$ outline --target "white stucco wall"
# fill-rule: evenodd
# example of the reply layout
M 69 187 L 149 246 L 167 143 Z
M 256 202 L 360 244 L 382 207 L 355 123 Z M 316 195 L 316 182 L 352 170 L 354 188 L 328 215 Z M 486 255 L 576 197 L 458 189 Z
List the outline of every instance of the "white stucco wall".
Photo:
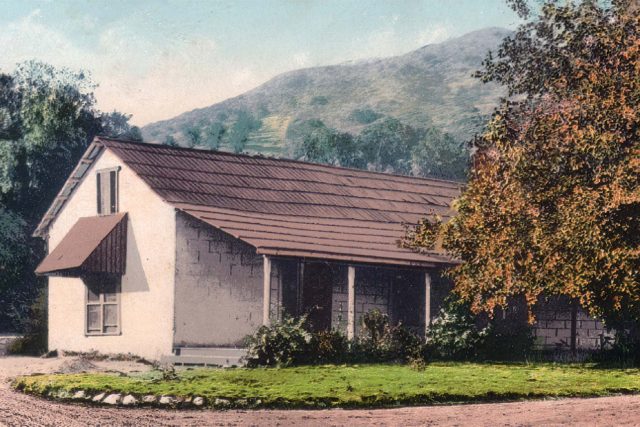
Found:
M 262 322 L 263 306 L 263 259 L 254 248 L 227 234 L 179 212 L 176 219 L 177 225 L 175 315 L 175 346 L 242 346 L 245 337 L 255 332 Z M 276 261 L 272 265 L 271 287 L 271 300 L 272 310 L 277 313 L 278 309 L 280 278 Z
M 131 353 L 150 359 L 156 359 L 171 352 L 173 339 L 173 307 L 175 268 L 175 209 L 164 202 L 137 176 L 112 153 L 106 149 L 99 157 L 51 226 L 49 233 L 49 247 L 51 251 L 56 246 L 80 217 L 96 216 L 96 170 L 121 166 L 119 174 L 119 211 L 128 213 L 127 251 L 126 272 L 121 281 L 121 334 L 116 336 L 85 336 L 85 284 L 78 278 L 49 277 L 48 297 L 49 301 L 49 349 L 76 351 L 97 351 L 105 353 Z

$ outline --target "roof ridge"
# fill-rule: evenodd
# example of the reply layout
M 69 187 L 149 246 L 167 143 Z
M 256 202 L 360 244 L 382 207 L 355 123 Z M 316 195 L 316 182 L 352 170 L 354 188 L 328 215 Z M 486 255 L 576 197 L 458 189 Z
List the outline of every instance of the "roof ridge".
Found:
M 410 181 L 421 181 L 434 183 L 448 184 L 451 186 L 464 186 L 465 182 L 428 177 L 421 177 L 366 170 L 361 169 L 330 165 L 280 157 L 269 157 L 262 154 L 258 154 L 254 155 L 246 153 L 233 153 L 216 150 L 212 150 L 184 147 L 177 147 L 141 141 L 128 140 L 108 137 L 104 136 L 97 137 L 101 142 L 108 141 L 113 141 L 117 143 L 163 149 L 169 151 L 176 151 L 186 153 L 209 153 L 234 158 L 244 158 L 262 160 L 271 160 L 276 162 L 291 163 L 305 165 L 321 169 L 350 171 L 357 174 L 374 175 L 387 178 L 392 177 Z

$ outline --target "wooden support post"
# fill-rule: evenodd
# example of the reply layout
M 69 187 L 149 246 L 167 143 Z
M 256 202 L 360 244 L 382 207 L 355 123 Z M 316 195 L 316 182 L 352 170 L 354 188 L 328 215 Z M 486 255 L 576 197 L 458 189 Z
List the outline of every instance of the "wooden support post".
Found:
M 270 325 L 270 310 L 271 288 L 271 259 L 267 255 L 263 255 L 263 325 L 268 326 Z
M 301 316 L 304 312 L 303 301 L 304 303 L 304 273 L 305 265 L 303 260 L 298 263 L 298 270 L 297 293 L 297 297 L 296 316 Z
M 570 342 L 570 349 L 573 356 L 577 356 L 577 323 L 578 301 L 573 299 L 571 302 L 571 319 Z
M 348 313 L 347 322 L 347 338 L 351 340 L 355 338 L 355 272 L 355 267 L 350 265 L 348 267 Z
M 425 335 L 430 327 L 431 321 L 431 276 L 429 272 L 425 270 Z

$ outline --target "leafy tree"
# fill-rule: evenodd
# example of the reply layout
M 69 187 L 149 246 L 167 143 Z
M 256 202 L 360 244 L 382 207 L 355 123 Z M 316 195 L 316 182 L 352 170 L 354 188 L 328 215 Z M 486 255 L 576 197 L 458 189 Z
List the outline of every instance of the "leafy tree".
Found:
M 294 154 L 296 158 L 318 163 L 330 164 L 340 166 L 361 168 L 365 166 L 364 162 L 354 139 L 352 135 L 348 133 L 343 133 L 328 127 L 320 120 L 310 120 L 303 124 L 305 131 L 301 144 L 297 148 Z
M 111 111 L 113 112 L 101 114 L 101 124 L 102 128 L 101 133 L 114 137 L 126 139 L 132 130 L 129 122 L 131 115 L 122 113 L 117 111 Z M 138 133 L 140 129 L 136 128 Z
M 226 129 L 223 123 L 218 121 L 213 123 L 205 128 L 205 136 L 204 145 L 208 148 L 212 150 L 219 150 L 222 140 L 222 139 L 226 132 Z
M 202 140 L 202 132 L 200 127 L 192 125 L 188 125 L 184 127 L 183 132 L 186 138 L 187 146 L 191 148 L 195 147 L 201 144 Z
M 163 143 L 165 145 L 167 145 L 173 147 L 177 147 L 178 145 L 178 144 L 174 136 L 172 135 L 166 135 L 165 139 Z
M 417 144 L 413 151 L 413 161 L 415 174 L 420 176 L 456 180 L 464 180 L 468 169 L 469 153 L 463 144 L 458 142 L 450 135 L 442 132 L 435 128 L 431 128 L 426 131 L 424 136 L 421 141 Z
M 421 138 L 420 132 L 412 127 L 403 123 L 396 119 L 392 118 L 386 118 L 386 119 L 376 122 L 364 128 L 357 138 L 357 144 L 362 151 L 364 160 L 374 169 L 378 171 L 389 171 L 402 174 L 409 174 L 412 167 L 411 153 L 418 144 Z
M 472 304 L 474 311 L 491 311 L 505 304 L 510 296 L 523 295 L 530 307 L 544 294 L 562 294 L 576 299 L 594 316 L 604 318 L 610 327 L 618 328 L 633 322 L 640 320 L 640 152 L 639 118 L 640 82 L 640 14 L 629 2 L 615 1 L 610 4 L 584 1 L 560 6 L 554 2 L 546 2 L 538 14 L 502 43 L 496 58 L 489 56 L 479 77 L 504 84 L 517 101 L 506 102 L 498 109 L 485 134 L 476 140 L 470 184 L 456 205 L 458 216 L 440 228 L 444 237 L 443 246 L 464 263 L 452 270 L 457 292 Z M 439 222 L 424 221 L 405 243 L 418 249 L 433 246 Z
M 94 136 L 98 134 L 121 136 L 132 130 L 128 127 L 128 116 L 115 112 L 105 114 L 96 109 L 93 93 L 94 85 L 86 74 L 53 67 L 43 63 L 31 61 L 19 65 L 11 75 L 0 74 L 0 233 L 0 298 L 3 314 L 0 318 L 0 329 L 17 328 L 20 323 L 7 320 L 7 312 L 14 319 L 20 318 L 32 303 L 43 283 L 34 277 L 33 270 L 44 254 L 44 246 L 41 240 L 29 236 Z
M 236 120 L 232 126 L 229 133 L 229 143 L 234 152 L 238 153 L 242 152 L 249 138 L 250 133 L 260 128 L 262 124 L 260 120 L 258 120 L 249 112 L 245 110 L 240 110 L 237 114 Z

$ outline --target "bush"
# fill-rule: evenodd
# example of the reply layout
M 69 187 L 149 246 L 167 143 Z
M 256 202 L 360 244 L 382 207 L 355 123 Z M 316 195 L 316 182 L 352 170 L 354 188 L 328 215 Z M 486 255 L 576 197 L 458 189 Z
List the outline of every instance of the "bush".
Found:
M 393 326 L 390 324 L 388 316 L 377 309 L 374 309 L 364 314 L 362 318 L 362 323 L 361 334 L 352 349 L 353 357 L 356 361 L 406 361 L 410 358 L 419 357 L 422 352 L 422 342 L 416 335 L 409 331 L 401 324 Z
M 445 301 L 440 311 L 431 324 L 427 332 L 427 346 L 429 355 L 436 358 L 457 360 L 464 359 L 473 359 L 477 354 L 477 350 L 481 339 L 480 332 L 476 326 L 476 322 L 469 309 L 468 305 L 452 297 L 448 297 Z
M 269 326 L 261 326 L 255 334 L 247 338 L 247 354 L 246 358 L 248 366 L 278 366 L 282 367 L 297 364 L 305 363 L 309 358 L 312 338 L 312 334 L 305 330 L 306 316 L 296 319 L 286 316 L 282 320 Z
M 412 361 L 423 358 L 423 344 L 419 338 L 401 325 L 390 326 L 388 317 L 376 309 L 364 315 L 360 337 L 351 343 L 341 331 L 331 330 L 312 333 L 306 327 L 306 316 L 296 319 L 288 317 L 269 326 L 261 326 L 253 336 L 247 338 L 248 354 L 246 358 L 248 366 L 284 366 L 306 364 L 359 362 Z
M 345 335 L 340 331 L 333 329 L 329 331 L 323 331 L 312 334 L 311 344 L 309 350 L 309 357 L 306 359 L 311 363 L 342 363 L 348 361 L 350 350 L 349 341 Z
M 513 318 L 484 320 L 480 319 L 471 312 L 469 304 L 450 295 L 446 300 L 438 315 L 431 325 L 427 333 L 427 352 L 430 357 L 439 359 L 456 360 L 486 359 L 497 360 L 510 360 L 523 359 L 533 350 L 534 340 L 531 327 L 525 322 Z
M 532 353 L 535 341 L 531 326 L 522 321 L 514 321 L 510 319 L 498 320 L 490 320 L 486 328 L 481 332 L 481 339 L 479 343 L 478 354 L 480 358 L 491 360 L 523 360 Z
M 47 302 L 45 290 L 42 290 L 37 299 L 31 306 L 29 310 L 29 317 L 25 324 L 25 332 L 23 336 L 13 341 L 7 349 L 10 354 L 18 354 L 39 356 L 43 354 L 47 351 L 48 332 L 47 311 Z
M 615 338 L 610 348 L 603 348 L 600 352 L 595 355 L 594 360 L 603 365 L 617 366 L 625 368 L 640 365 L 640 340 L 635 333 L 635 327 L 628 330 L 620 330 L 616 331 Z

